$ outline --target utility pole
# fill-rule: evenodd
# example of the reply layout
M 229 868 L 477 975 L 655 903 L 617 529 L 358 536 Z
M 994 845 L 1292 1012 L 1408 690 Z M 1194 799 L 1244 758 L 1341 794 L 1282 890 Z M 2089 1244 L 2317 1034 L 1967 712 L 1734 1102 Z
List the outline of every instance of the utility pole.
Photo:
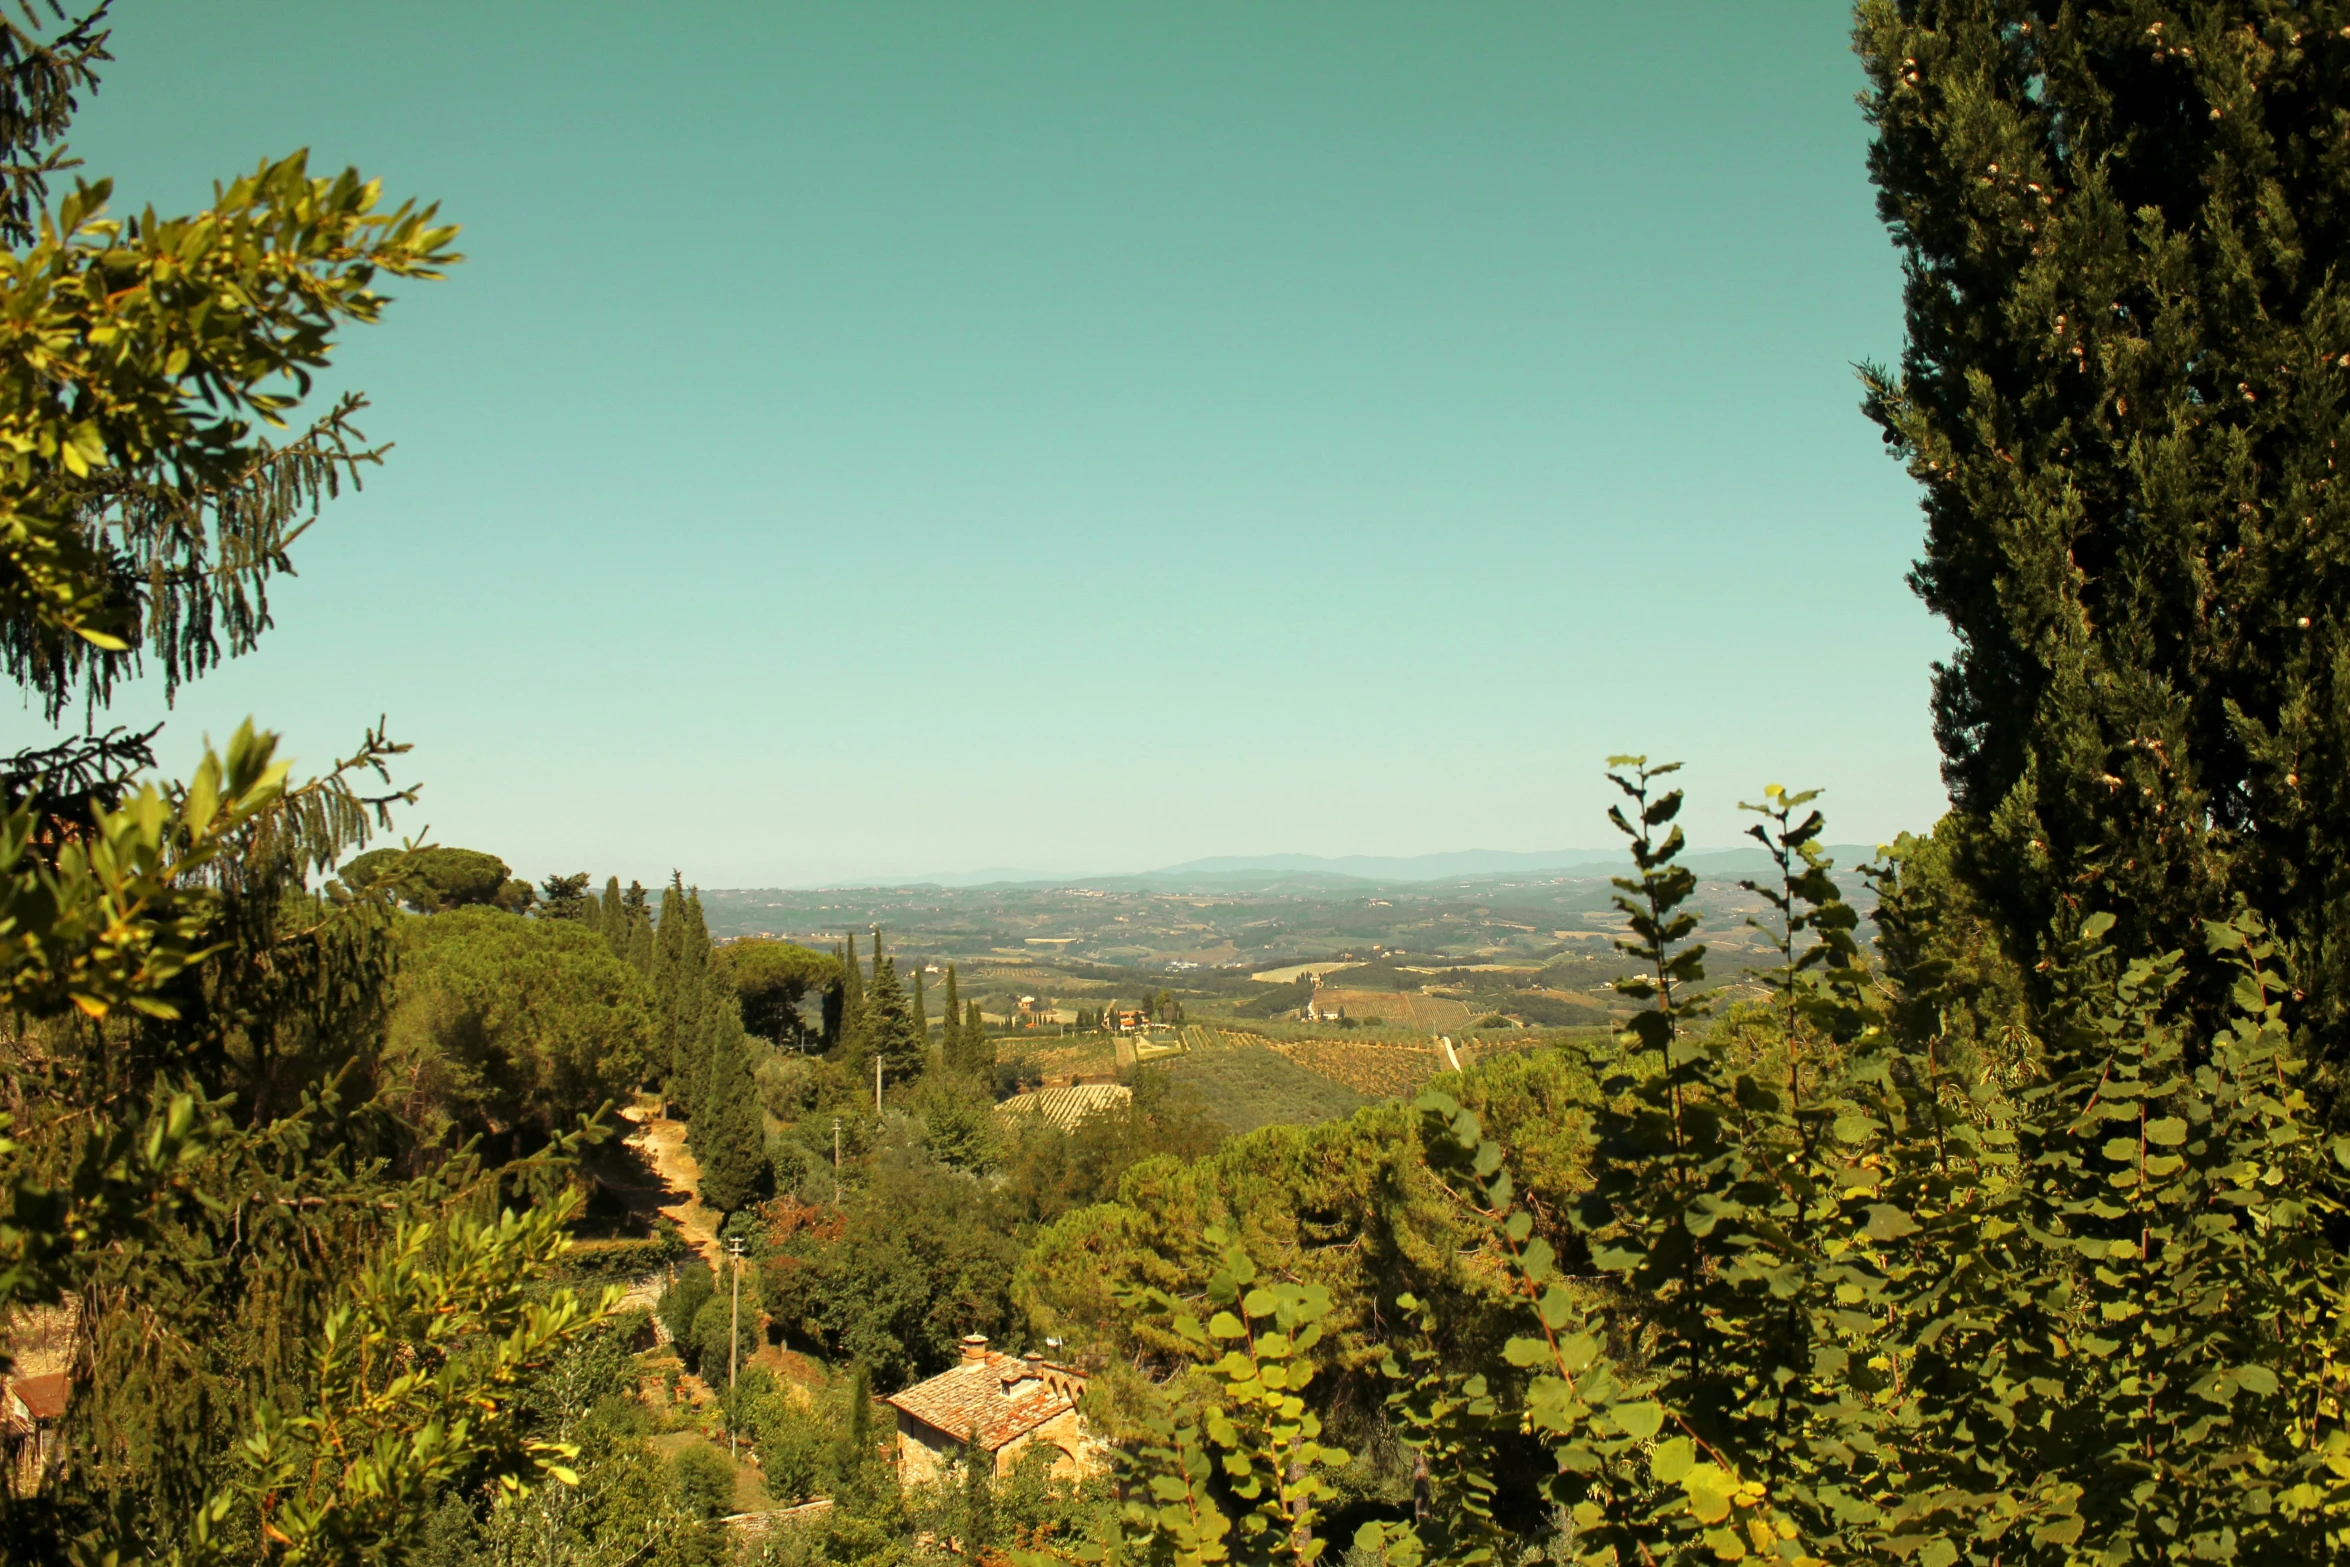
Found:
M 732 1274 L 732 1303 L 730 1319 L 729 1364 L 728 1389 L 731 1401 L 735 1388 L 739 1347 L 739 1300 L 740 1262 L 744 1252 L 744 1242 L 739 1235 L 729 1241 L 728 1248 L 734 1260 Z M 728 1421 L 729 1429 L 730 1459 L 736 1457 L 737 1442 L 734 1418 L 730 1410 Z
M 834 1203 L 837 1211 L 840 1205 L 841 1124 L 840 1117 L 834 1116 L 832 1122 L 833 1145 Z

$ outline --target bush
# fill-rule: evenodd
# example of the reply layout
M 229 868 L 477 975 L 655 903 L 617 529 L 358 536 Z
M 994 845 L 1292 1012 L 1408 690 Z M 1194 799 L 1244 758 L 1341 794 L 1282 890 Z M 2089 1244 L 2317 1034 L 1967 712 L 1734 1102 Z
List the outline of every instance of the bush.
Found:
M 682 1269 L 673 1283 L 664 1292 L 656 1308 L 656 1314 L 681 1355 L 691 1361 L 693 1352 L 691 1347 L 692 1331 L 698 1312 L 711 1297 L 714 1289 L 712 1277 L 707 1265 L 697 1260 Z
M 806 1057 L 768 1052 L 755 1068 L 754 1079 L 761 1103 L 768 1113 L 780 1121 L 791 1121 L 816 1103 L 824 1083 L 819 1064 Z
M 672 1461 L 672 1476 L 683 1503 L 690 1512 L 703 1519 L 720 1518 L 734 1511 L 735 1471 L 733 1463 L 714 1447 L 696 1443 L 679 1451 Z
M 838 1435 L 814 1409 L 803 1407 L 778 1390 L 761 1400 L 754 1416 L 757 1451 L 767 1492 L 774 1501 L 793 1505 L 820 1495 L 830 1486 Z
M 922 1124 L 922 1145 L 932 1158 L 952 1168 L 980 1172 L 993 1169 L 1000 1160 L 1001 1142 L 989 1087 L 969 1078 L 943 1072 L 926 1075 L 912 1096 L 912 1108 Z
M 673 1225 L 651 1237 L 584 1241 L 575 1244 L 562 1260 L 562 1276 L 575 1280 L 612 1280 L 642 1278 L 679 1262 L 688 1251 Z
M 699 1307 L 691 1325 L 692 1359 L 705 1383 L 723 1388 L 728 1374 L 728 1338 L 730 1323 L 736 1323 L 735 1344 L 738 1365 L 746 1365 L 758 1345 L 756 1290 L 746 1290 L 738 1318 L 729 1293 L 715 1290 Z M 755 1286 L 755 1276 L 744 1281 Z

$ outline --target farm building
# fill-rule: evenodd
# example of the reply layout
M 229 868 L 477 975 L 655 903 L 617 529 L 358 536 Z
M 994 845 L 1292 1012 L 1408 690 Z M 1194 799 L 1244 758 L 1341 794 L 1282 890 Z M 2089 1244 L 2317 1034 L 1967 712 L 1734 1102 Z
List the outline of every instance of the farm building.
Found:
M 29 1495 L 43 1488 L 56 1455 L 56 1427 L 63 1418 L 71 1392 L 69 1379 L 62 1371 L 43 1375 L 16 1377 L 0 1383 L 0 1445 L 5 1445 L 11 1488 L 18 1495 Z
M 886 1401 L 896 1409 L 898 1478 L 902 1486 L 934 1482 L 975 1453 L 988 1455 L 994 1474 L 1006 1474 L 1027 1450 L 1040 1441 L 1057 1450 L 1051 1473 L 1062 1479 L 1102 1472 L 1110 1461 L 1107 1447 L 1089 1434 L 1076 1405 L 1087 1384 L 1083 1374 L 1033 1354 L 1021 1358 L 989 1350 L 985 1336 L 973 1334 L 963 1337 L 961 1362 L 953 1369 L 908 1388 Z

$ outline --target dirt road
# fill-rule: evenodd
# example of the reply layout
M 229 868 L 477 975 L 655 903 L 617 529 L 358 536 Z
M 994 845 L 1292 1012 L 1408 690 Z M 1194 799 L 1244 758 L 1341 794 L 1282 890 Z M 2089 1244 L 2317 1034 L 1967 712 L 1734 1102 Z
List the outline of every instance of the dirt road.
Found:
M 685 1124 L 663 1116 L 658 1103 L 644 1098 L 620 1111 L 621 1116 L 636 1126 L 625 1138 L 628 1147 L 638 1152 L 658 1177 L 659 1185 L 616 1192 L 635 1212 L 658 1213 L 674 1220 L 687 1243 L 708 1262 L 715 1274 L 722 1274 L 722 1254 L 715 1230 L 721 1215 L 703 1205 L 698 1196 L 699 1166 L 685 1144 Z

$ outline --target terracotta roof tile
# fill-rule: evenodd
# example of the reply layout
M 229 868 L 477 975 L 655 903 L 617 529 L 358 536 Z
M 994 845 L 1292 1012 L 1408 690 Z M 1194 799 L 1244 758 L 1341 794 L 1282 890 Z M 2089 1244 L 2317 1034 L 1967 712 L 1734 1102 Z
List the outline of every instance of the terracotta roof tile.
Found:
M 993 1451 L 1072 1408 L 1087 1386 L 1083 1374 L 1052 1362 L 1025 1362 L 1021 1358 L 990 1351 L 980 1360 L 964 1362 L 946 1372 L 908 1388 L 886 1400 L 893 1406 L 957 1440 L 974 1440 L 982 1450 Z M 1016 1398 L 1006 1394 L 1020 1383 L 1029 1383 Z
M 63 1372 L 46 1375 L 11 1379 L 6 1386 L 21 1401 L 33 1419 L 41 1421 L 53 1420 L 63 1416 L 70 1389 L 69 1379 Z

